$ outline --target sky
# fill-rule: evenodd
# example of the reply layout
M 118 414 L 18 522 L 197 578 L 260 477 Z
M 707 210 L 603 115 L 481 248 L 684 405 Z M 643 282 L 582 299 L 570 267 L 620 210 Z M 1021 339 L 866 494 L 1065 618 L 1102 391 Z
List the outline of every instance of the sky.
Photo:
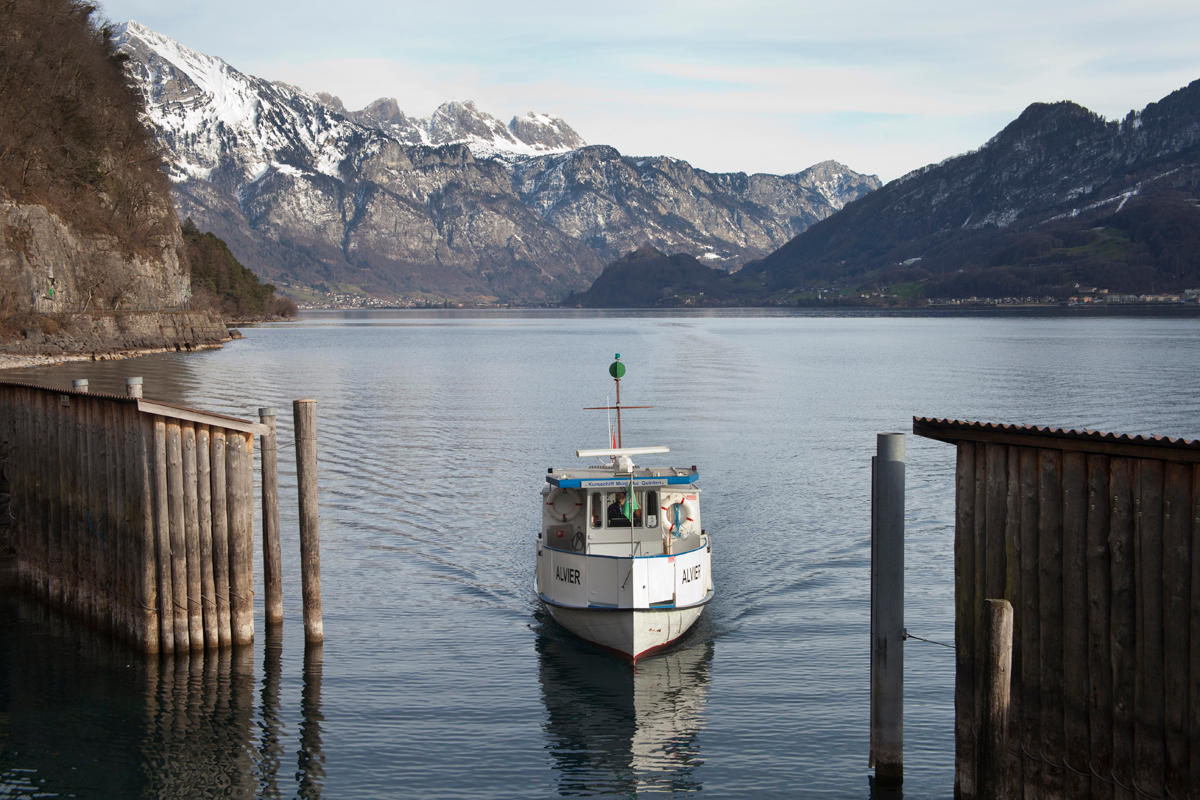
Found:
M 394 97 L 406 115 L 425 117 L 446 100 L 467 100 L 504 121 L 531 111 L 560 116 L 590 144 L 607 144 L 630 156 L 674 156 L 706 171 L 789 174 L 830 158 L 886 181 L 981 146 L 1033 102 L 1074 101 L 1110 119 L 1120 119 L 1200 77 L 1200 3 L 1195 0 L 1011 0 L 1001 3 L 966 0 L 790 0 L 556 0 L 419 0 L 188 0 L 100 0 L 100 15 L 114 23 L 132 19 L 257 77 L 290 83 L 312 93 L 330 92 L 354 110 L 382 97 Z

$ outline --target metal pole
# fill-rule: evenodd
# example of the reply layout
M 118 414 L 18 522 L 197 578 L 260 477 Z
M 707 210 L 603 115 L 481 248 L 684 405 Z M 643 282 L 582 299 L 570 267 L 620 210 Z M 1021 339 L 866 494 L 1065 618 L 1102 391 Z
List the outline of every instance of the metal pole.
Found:
M 276 420 L 276 408 L 259 408 L 260 421 L 269 428 L 269 432 L 261 436 L 262 501 L 263 558 L 265 604 L 265 620 L 268 626 L 280 624 L 283 618 L 280 533 L 278 487 Z
M 88 379 L 73 379 L 72 385 L 73 390 L 80 392 L 89 392 L 89 383 Z
M 127 396 L 137 398 L 143 397 L 143 377 L 129 377 L 125 379 L 125 383 Z
M 298 488 L 303 606 L 306 643 L 316 644 L 323 641 L 323 626 L 321 596 L 317 479 L 316 400 L 304 399 L 293 402 Z
M 871 638 L 871 722 L 870 765 L 875 767 L 875 783 L 882 787 L 899 787 L 903 781 L 903 649 L 904 627 L 903 602 L 905 480 L 905 436 L 901 433 L 877 434 L 877 454 L 872 463 Z
M 623 447 L 621 420 L 620 387 L 620 378 L 615 378 L 616 390 L 616 407 L 617 429 L 617 444 L 618 448 Z

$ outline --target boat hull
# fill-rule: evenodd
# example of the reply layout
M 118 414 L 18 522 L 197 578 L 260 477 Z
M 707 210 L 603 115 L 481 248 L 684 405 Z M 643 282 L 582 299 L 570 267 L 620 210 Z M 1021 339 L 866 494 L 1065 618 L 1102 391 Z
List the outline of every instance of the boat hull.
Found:
M 654 609 L 618 609 L 576 608 L 557 605 L 543 597 L 542 601 L 552 618 L 570 632 L 583 639 L 636 660 L 666 647 L 679 639 L 692 627 L 704 610 L 703 604 L 682 608 Z

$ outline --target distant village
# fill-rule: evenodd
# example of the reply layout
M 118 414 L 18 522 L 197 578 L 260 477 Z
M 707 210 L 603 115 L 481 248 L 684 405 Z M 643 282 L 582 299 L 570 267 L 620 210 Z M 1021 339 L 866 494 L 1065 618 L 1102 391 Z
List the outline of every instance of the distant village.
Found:
M 954 298 L 935 298 L 927 300 L 929 306 L 1091 306 L 1114 305 L 1200 305 L 1200 287 L 1176 292 L 1141 294 L 1130 294 L 1114 293 L 1107 289 L 1077 287 L 1076 293 L 1064 299 L 1047 296 L 1041 297 L 1012 297 L 992 298 L 982 297 Z
M 1077 287 L 1075 293 L 1064 299 L 1050 296 L 1036 296 L 933 298 L 923 301 L 923 305 L 908 304 L 909 308 L 1035 307 L 1172 306 L 1194 306 L 1200 308 L 1200 288 L 1164 293 L 1130 294 L 1117 293 L 1104 288 Z M 354 293 L 330 291 L 298 301 L 299 308 L 307 310 L 502 308 L 512 307 L 509 303 L 481 300 L 475 302 L 455 300 L 434 296 L 373 296 Z M 849 297 L 832 289 L 819 290 L 816 306 L 826 304 L 843 308 L 859 305 L 871 308 L 895 305 L 898 297 L 885 291 L 858 294 L 858 304 Z M 705 305 L 694 298 L 680 298 L 679 307 Z

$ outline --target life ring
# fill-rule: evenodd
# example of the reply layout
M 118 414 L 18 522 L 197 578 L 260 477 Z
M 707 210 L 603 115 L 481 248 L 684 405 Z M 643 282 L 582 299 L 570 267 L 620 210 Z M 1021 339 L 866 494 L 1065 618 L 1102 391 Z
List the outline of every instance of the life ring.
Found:
M 546 501 L 546 505 L 552 517 L 556 521 L 566 522 L 574 519 L 581 511 L 583 504 L 578 492 L 556 488 L 549 493 Z
M 668 532 L 677 537 L 693 532 L 696 528 L 699 516 L 698 505 L 695 500 L 683 496 L 673 501 L 668 500 L 661 508 L 662 514 L 662 525 Z

